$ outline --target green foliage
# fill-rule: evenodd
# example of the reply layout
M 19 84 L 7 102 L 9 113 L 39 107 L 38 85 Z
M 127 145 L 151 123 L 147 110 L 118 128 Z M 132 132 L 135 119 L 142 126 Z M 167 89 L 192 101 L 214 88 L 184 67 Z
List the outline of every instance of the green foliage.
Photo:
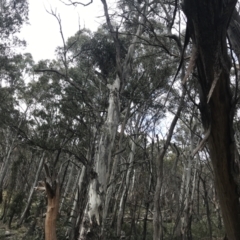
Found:
M 18 32 L 23 23 L 28 19 L 28 1 L 26 0 L 7 0 L 1 2 L 1 6 L 0 29 L 3 38 L 7 38 L 11 34 Z

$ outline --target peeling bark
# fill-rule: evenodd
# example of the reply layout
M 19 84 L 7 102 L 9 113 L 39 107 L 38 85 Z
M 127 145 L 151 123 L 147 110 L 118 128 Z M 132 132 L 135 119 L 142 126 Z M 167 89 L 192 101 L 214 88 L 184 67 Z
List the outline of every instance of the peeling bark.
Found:
M 226 35 L 229 22 L 237 0 L 224 1 L 216 0 L 212 1 L 202 0 L 185 0 L 183 3 L 183 10 L 187 17 L 187 22 L 190 35 L 192 39 L 194 47 L 196 47 L 199 53 L 197 60 L 197 68 L 199 77 L 200 93 L 200 108 L 203 124 L 206 131 L 210 128 L 209 141 L 210 154 L 215 176 L 215 183 L 219 198 L 222 213 L 226 231 L 229 239 L 234 240 L 240 239 L 240 230 L 239 203 L 237 191 L 237 186 L 232 173 L 232 169 L 234 162 L 234 148 L 233 125 L 233 120 L 234 108 L 232 104 L 232 97 L 230 89 L 230 77 L 229 75 L 231 63 L 227 52 Z M 213 85 L 215 85 L 208 103 L 207 98 Z
M 107 192 L 111 171 L 112 151 L 115 138 L 120 119 L 119 113 L 120 105 L 119 93 L 124 89 L 126 80 L 130 73 L 131 65 L 135 48 L 138 38 L 142 35 L 143 29 L 143 23 L 146 21 L 145 14 L 141 17 L 140 22 L 135 35 L 128 49 L 127 54 L 122 64 L 121 58 L 120 45 L 118 35 L 113 27 L 109 16 L 107 3 L 106 0 L 102 0 L 106 21 L 115 45 L 116 51 L 116 69 L 117 75 L 113 84 L 108 84 L 109 92 L 109 104 L 107 114 L 107 118 L 102 128 L 98 147 L 98 151 L 95 156 L 95 171 L 97 175 L 90 183 L 91 194 L 89 196 L 88 207 L 94 206 L 94 211 L 84 211 L 88 213 L 89 221 L 92 222 L 93 216 L 97 217 L 97 224 L 99 224 L 101 229 L 101 233 L 98 233 L 98 227 L 94 228 L 90 226 L 90 230 L 84 229 L 84 223 L 81 224 L 80 234 L 79 239 L 87 239 L 87 235 L 90 231 L 94 235 L 100 235 L 104 240 L 105 228 L 105 221 L 107 214 L 108 207 L 110 196 Z M 148 7 L 147 3 L 144 8 L 143 12 L 146 13 Z M 98 192 L 94 193 L 94 189 L 98 189 Z M 84 222 L 88 221 L 86 215 Z M 86 223 L 85 226 L 89 226 Z
M 45 222 L 45 240 L 57 240 L 56 229 L 56 223 L 58 214 L 60 199 L 60 186 L 58 181 L 56 177 L 48 175 L 49 171 L 50 170 L 46 170 L 47 176 L 45 181 L 45 185 L 47 197 L 47 210 Z M 47 167 L 45 164 L 45 169 L 47 169 Z
M 81 226 L 79 239 L 87 239 L 87 234 L 91 233 L 92 235 L 96 235 L 100 234 L 98 228 L 93 228 L 93 222 L 96 221 L 97 225 L 101 225 L 102 209 L 104 205 L 105 197 L 107 190 L 108 179 L 110 174 L 110 163 L 112 154 L 112 150 L 114 141 L 118 126 L 119 120 L 119 99 L 120 79 L 117 77 L 115 81 L 111 86 L 109 83 L 108 87 L 110 91 L 109 98 L 109 102 L 107 118 L 104 124 L 101 135 L 98 148 L 98 152 L 96 153 L 95 160 L 96 163 L 95 172 L 92 173 L 92 179 L 90 183 L 89 197 L 88 204 L 88 210 L 85 211 L 85 215 L 84 220 L 85 224 L 82 224 Z M 86 223 L 89 221 L 90 225 Z

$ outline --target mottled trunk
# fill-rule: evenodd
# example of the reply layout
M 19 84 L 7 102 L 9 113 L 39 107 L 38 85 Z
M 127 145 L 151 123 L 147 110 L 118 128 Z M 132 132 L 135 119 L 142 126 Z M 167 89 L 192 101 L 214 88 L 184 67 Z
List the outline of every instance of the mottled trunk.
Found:
M 115 81 L 111 86 L 109 83 L 108 87 L 110 92 L 109 97 L 109 104 L 107 116 L 107 119 L 104 125 L 100 139 L 98 152 L 96 158 L 96 172 L 98 175 L 98 179 L 99 183 L 101 186 L 101 191 L 103 191 L 106 195 L 107 186 L 107 182 L 109 174 L 111 157 L 111 153 L 112 151 L 116 133 L 118 127 L 119 121 L 119 109 L 120 103 L 119 99 L 120 79 L 117 77 Z
M 210 150 L 210 154 L 215 176 L 215 183 L 218 195 L 222 213 L 226 231 L 229 239 L 234 240 L 240 239 L 240 230 L 239 203 L 237 191 L 237 185 L 233 177 L 234 156 L 233 119 L 234 108 L 233 110 L 232 99 L 230 88 L 230 78 L 229 74 L 231 64 L 227 53 L 226 34 L 228 25 L 237 0 L 222 1 L 218 0 L 211 1 L 205 0 L 185 0 L 183 3 L 183 8 L 188 20 L 188 26 L 190 35 L 193 41 L 193 46 L 198 53 L 197 62 L 197 66 L 199 78 L 200 92 L 200 108 L 203 124 L 206 131 L 210 132 L 208 140 Z
M 104 229 L 105 228 L 106 220 L 108 212 L 110 201 L 112 197 L 113 192 L 115 191 L 116 185 L 115 180 L 117 169 L 117 167 L 120 161 L 121 157 L 121 153 L 118 154 L 117 153 L 113 161 L 113 167 L 112 165 L 111 175 L 109 180 L 110 184 L 107 190 L 107 191 L 104 208 L 103 213 L 103 224 L 102 228 Z M 130 108 L 130 103 L 129 103 L 122 125 L 120 134 L 120 138 L 118 144 L 118 151 L 122 152 L 122 144 L 125 128 L 129 116 Z M 117 199 L 116 200 L 117 202 Z
M 84 217 L 85 221 L 89 221 L 91 225 L 87 224 L 82 224 L 81 226 L 79 239 L 87 239 L 87 235 L 90 231 L 94 235 L 99 235 L 98 228 L 92 228 L 93 223 L 94 221 L 97 225 L 101 225 L 102 215 L 101 209 L 104 207 L 104 203 L 107 190 L 108 178 L 110 174 L 110 166 L 113 146 L 117 129 L 119 122 L 119 99 L 120 79 L 117 77 L 115 81 L 112 85 L 107 85 L 110 91 L 109 98 L 109 104 L 108 109 L 107 118 L 102 129 L 102 132 L 99 143 L 98 150 L 95 157 L 96 166 L 95 171 L 92 175 L 92 179 L 90 183 L 89 197 L 88 206 L 88 211 L 85 212 L 89 215 Z M 89 220 L 86 219 L 89 218 Z
M 187 239 L 188 236 L 189 238 L 189 232 L 191 231 L 190 226 L 191 228 L 192 209 L 193 199 L 195 190 L 196 172 L 196 167 L 197 161 L 195 161 L 195 165 L 193 167 L 194 161 L 193 157 L 192 156 L 194 149 L 194 139 L 196 127 L 195 123 L 194 125 L 190 131 L 190 150 L 189 155 L 187 161 L 185 165 L 185 169 L 184 170 L 186 174 L 186 180 L 185 185 L 183 185 L 185 192 L 183 210 L 183 214 L 181 220 L 181 231 L 182 239 Z M 192 174 L 194 168 L 194 174 L 192 179 Z
M 184 205 L 185 190 L 186 181 L 186 177 L 185 164 L 184 165 L 184 170 L 182 176 L 181 184 L 180 188 L 178 210 L 177 217 L 174 228 L 174 234 L 176 239 L 181 239 L 181 217 Z
M 186 189 L 186 193 L 185 197 L 183 213 L 181 231 L 182 235 L 182 239 L 191 239 L 191 221 L 192 219 L 193 203 L 196 184 L 197 162 L 196 160 L 194 167 L 192 162 L 191 163 L 188 167 L 189 167 L 187 175 L 187 179 L 186 184 L 187 182 Z M 192 171 L 193 173 L 193 178 L 191 177 L 192 173 Z M 189 162 L 194 160 L 192 159 Z M 194 168 L 194 172 L 193 172 L 193 168 Z

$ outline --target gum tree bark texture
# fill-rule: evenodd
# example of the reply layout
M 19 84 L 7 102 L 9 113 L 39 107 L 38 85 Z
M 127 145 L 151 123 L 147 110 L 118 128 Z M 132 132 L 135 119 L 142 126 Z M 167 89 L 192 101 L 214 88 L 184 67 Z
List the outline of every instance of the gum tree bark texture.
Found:
M 45 222 L 45 240 L 57 240 L 56 229 L 56 223 L 58 214 L 60 198 L 60 188 L 59 184 L 57 180 L 50 180 L 47 178 L 45 182 L 46 191 L 47 195 L 47 210 Z
M 82 224 L 79 231 L 79 240 L 92 239 L 96 238 L 96 236 L 101 235 L 99 227 L 101 226 L 102 220 L 102 210 L 104 206 L 105 198 L 107 190 L 108 179 L 110 174 L 110 168 L 112 152 L 113 146 L 118 125 L 119 121 L 119 98 L 120 80 L 117 76 L 113 84 L 107 84 L 110 92 L 109 97 L 109 103 L 107 117 L 103 127 L 98 147 L 98 151 L 95 157 L 96 164 L 94 173 L 92 173 L 90 185 L 89 190 L 89 195 L 88 204 Z M 87 223 L 90 222 L 90 224 Z
M 237 191 L 237 185 L 234 179 L 233 173 L 234 155 L 233 120 L 234 108 L 232 101 L 232 97 L 230 89 L 230 78 L 229 74 L 231 65 L 230 59 L 227 52 L 226 35 L 230 19 L 237 0 L 183 0 L 183 10 L 187 17 L 187 27 L 195 49 L 198 53 L 196 63 L 197 64 L 200 98 L 200 108 L 203 124 L 206 131 L 210 132 L 208 139 L 210 154 L 215 176 L 215 182 L 228 239 L 233 240 L 240 239 L 240 230 L 239 203 Z

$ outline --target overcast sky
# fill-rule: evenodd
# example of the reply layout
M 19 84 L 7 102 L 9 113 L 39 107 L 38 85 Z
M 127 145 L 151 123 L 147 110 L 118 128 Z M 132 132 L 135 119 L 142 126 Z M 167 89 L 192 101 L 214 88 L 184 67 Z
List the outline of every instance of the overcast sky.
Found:
M 28 45 L 24 52 L 30 52 L 36 62 L 42 59 L 50 59 L 54 58 L 54 54 L 56 47 L 62 45 L 62 42 L 59 30 L 59 26 L 56 19 L 48 13 L 47 13 L 46 9 L 49 10 L 53 9 L 55 11 L 60 15 L 62 22 L 63 31 L 66 39 L 71 36 L 75 34 L 79 28 L 79 21 L 82 28 L 85 26 L 93 31 L 97 29 L 99 25 L 103 20 L 102 16 L 103 16 L 101 1 L 99 0 L 95 0 L 95 2 L 90 5 L 86 7 L 80 6 L 76 7 L 63 5 L 60 0 L 30 0 L 29 3 L 29 25 L 25 25 L 22 29 L 20 35 L 21 38 L 26 40 Z M 84 0 L 82 1 L 86 3 L 88 1 Z

